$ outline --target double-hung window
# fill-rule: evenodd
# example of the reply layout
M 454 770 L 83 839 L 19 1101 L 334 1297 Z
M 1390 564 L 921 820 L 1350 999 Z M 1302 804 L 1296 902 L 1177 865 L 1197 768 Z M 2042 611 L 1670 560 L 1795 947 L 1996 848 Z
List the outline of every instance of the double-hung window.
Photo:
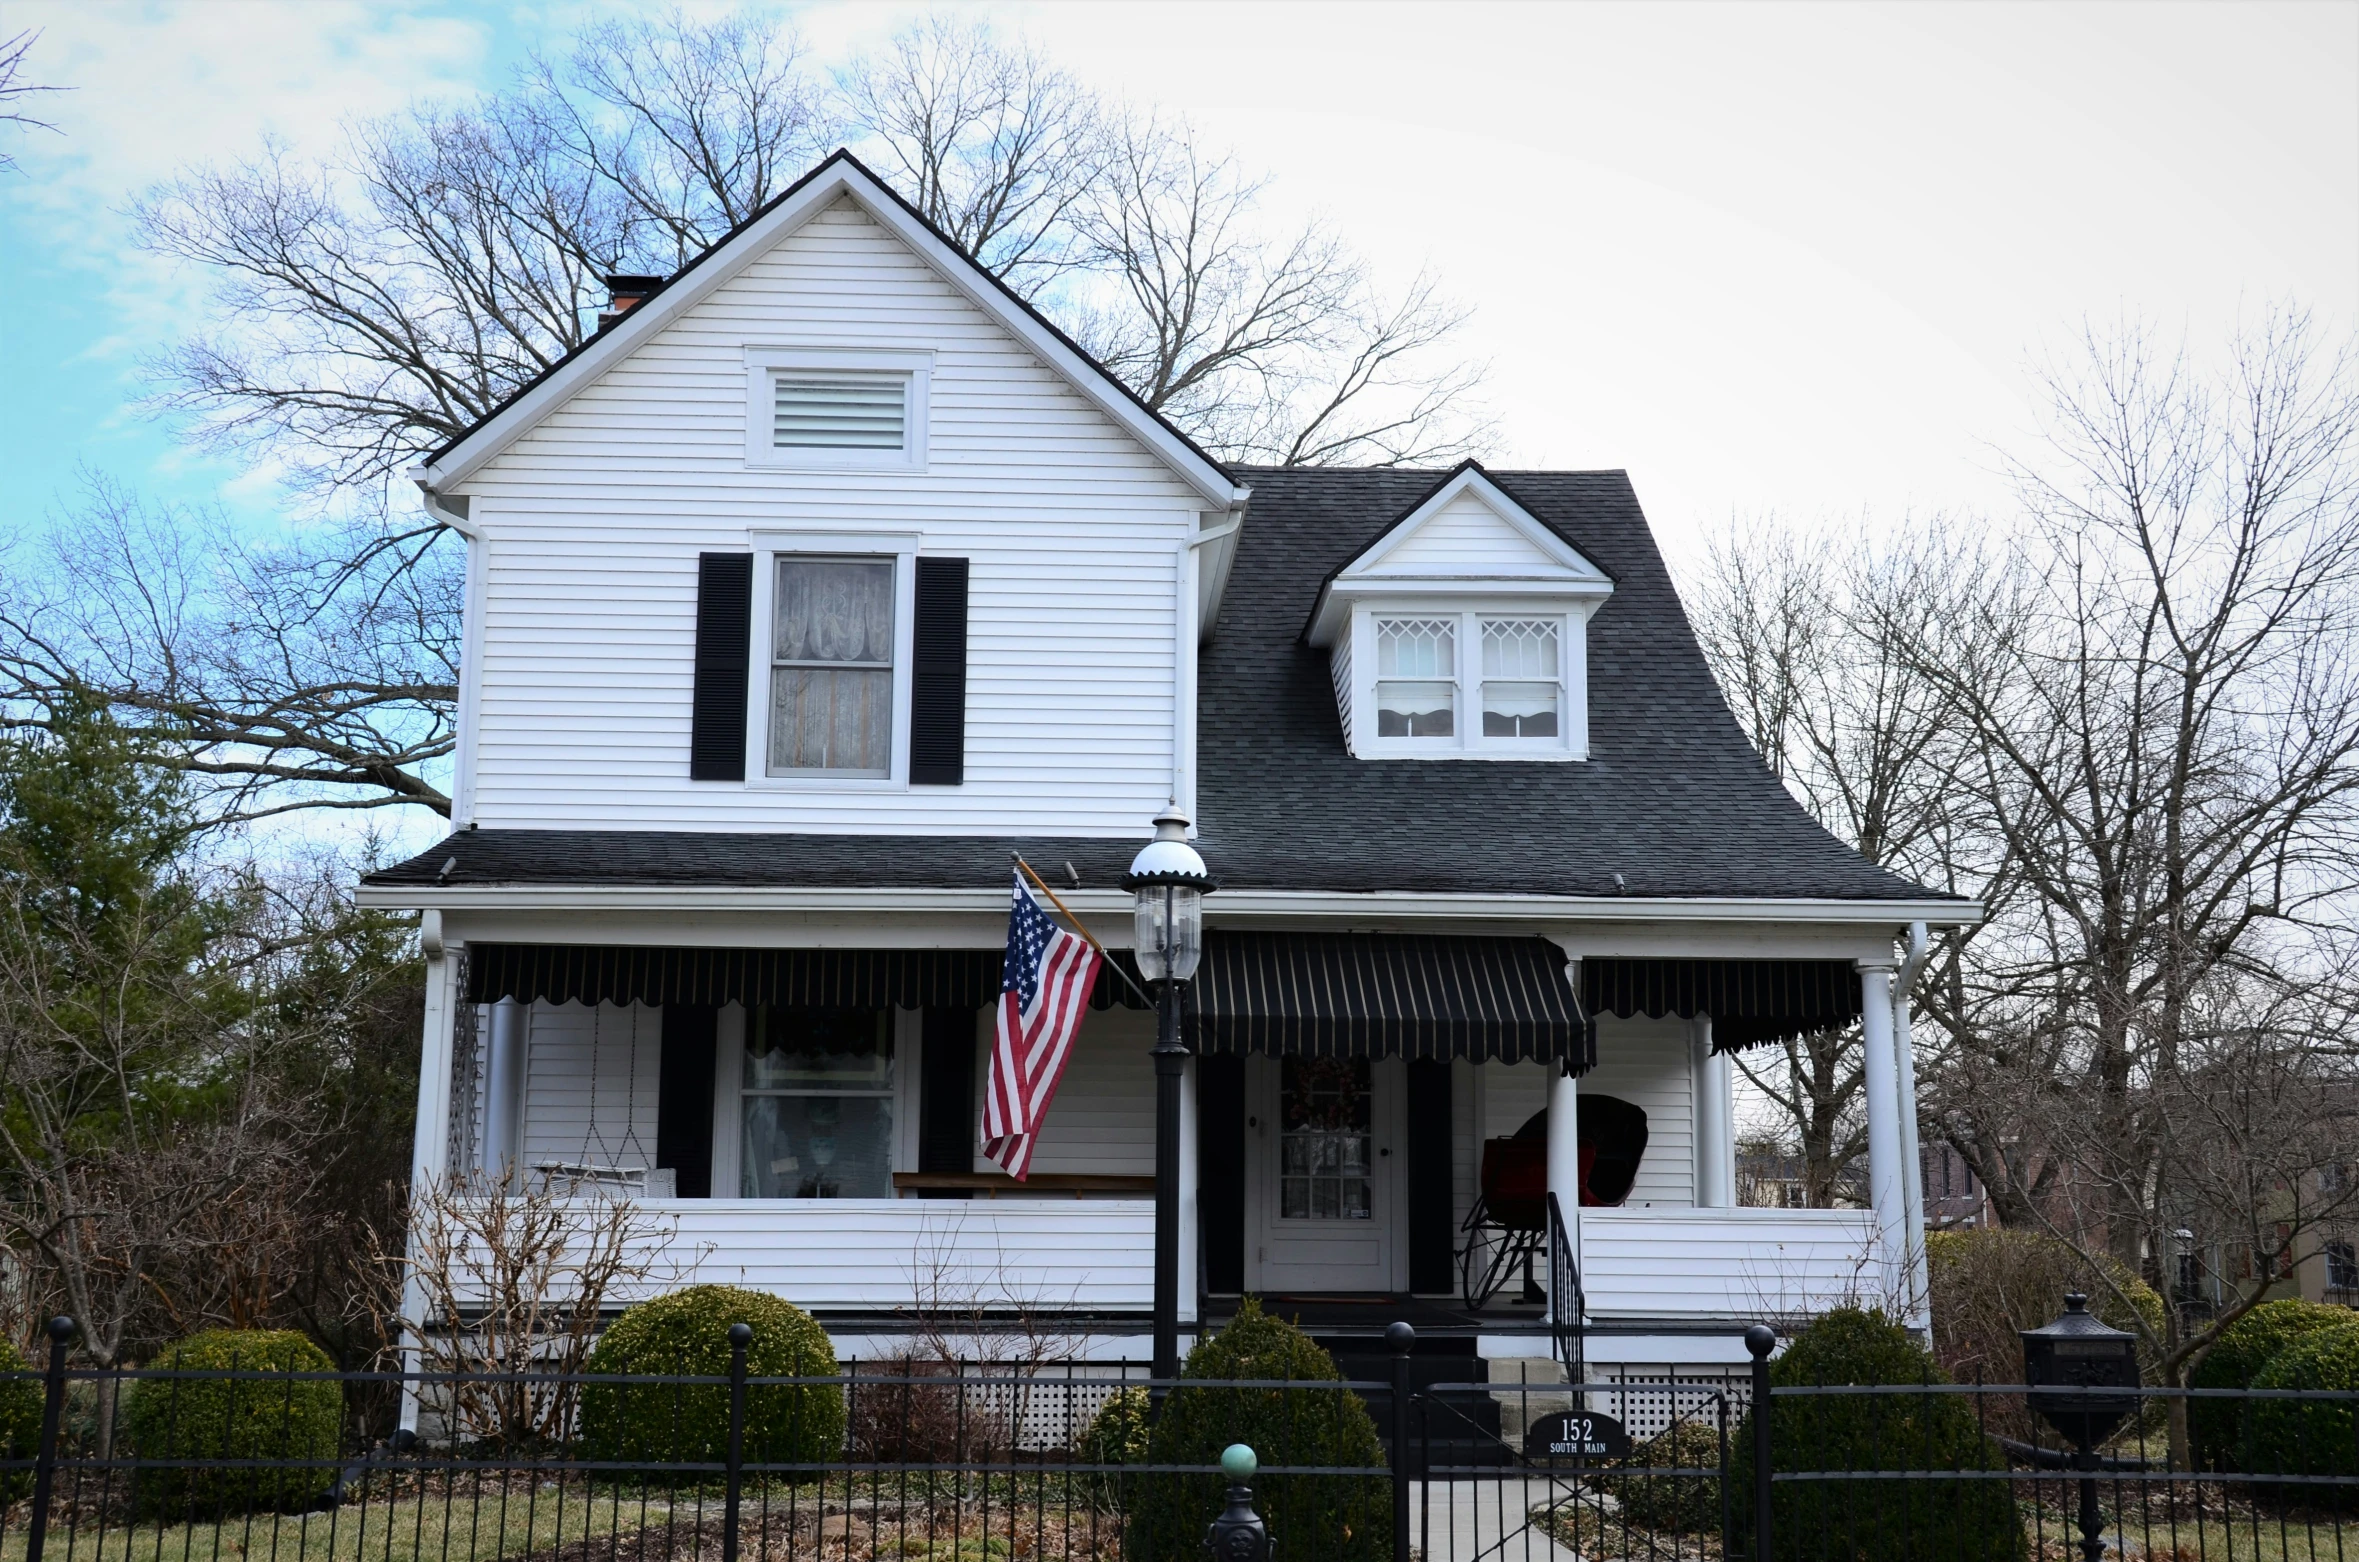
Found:
M 767 770 L 773 775 L 887 776 L 892 773 L 897 599 L 895 559 L 781 554 L 776 556 L 772 608 Z
M 892 1010 L 761 1006 L 748 1012 L 736 1091 L 740 1198 L 887 1198 L 892 1196 L 893 1099 Z
M 1482 736 L 1486 739 L 1558 741 L 1560 730 L 1559 713 L 1562 702 L 1561 617 L 1482 619 Z
M 1445 739 L 1455 736 L 1458 695 L 1456 651 L 1458 625 L 1455 618 L 1415 617 L 1376 620 L 1377 720 L 1379 737 L 1412 739 Z

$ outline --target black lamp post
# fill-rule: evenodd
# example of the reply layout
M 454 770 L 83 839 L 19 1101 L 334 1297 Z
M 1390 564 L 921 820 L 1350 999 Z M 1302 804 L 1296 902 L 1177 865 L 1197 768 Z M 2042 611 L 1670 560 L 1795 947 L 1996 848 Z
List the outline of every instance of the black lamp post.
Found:
M 1202 896 L 1216 888 L 1200 855 L 1186 842 L 1188 820 L 1174 804 L 1155 820 L 1156 835 L 1137 855 L 1121 884 L 1135 895 L 1134 953 L 1144 978 L 1158 993 L 1158 1031 L 1152 1054 L 1157 1071 L 1156 1194 L 1152 1375 L 1162 1380 L 1178 1376 L 1177 1334 L 1179 1222 L 1180 1095 L 1186 1052 L 1179 1035 L 1179 987 L 1194 977 L 1202 951 Z
M 2041 1328 L 2022 1331 L 2028 1406 L 2076 1446 L 2076 1463 L 2081 1470 L 2079 1519 L 2084 1559 L 2096 1562 L 2104 1551 L 2096 1490 L 2097 1445 L 2137 1410 L 2140 1381 L 2134 1335 L 2107 1326 L 2086 1311 L 2086 1295 L 2067 1294 L 2064 1313 Z

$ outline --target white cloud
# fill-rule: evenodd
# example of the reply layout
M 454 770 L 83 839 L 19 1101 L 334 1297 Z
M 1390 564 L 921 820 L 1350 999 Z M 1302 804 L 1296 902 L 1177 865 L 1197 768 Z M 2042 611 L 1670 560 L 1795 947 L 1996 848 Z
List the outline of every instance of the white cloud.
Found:
M 325 0 L 293 6 L 258 0 L 104 3 L 16 0 L 9 25 L 41 30 L 31 63 L 40 81 L 69 89 L 43 101 L 42 112 L 62 134 L 34 136 L 23 143 L 24 176 L 8 191 L 15 224 L 56 260 L 95 271 L 118 318 L 117 328 L 84 350 L 130 362 L 163 329 L 185 318 L 195 302 L 187 279 L 133 247 L 123 209 L 145 189 L 192 164 L 251 156 L 268 135 L 312 155 L 329 151 L 349 120 L 391 111 L 420 96 L 474 91 L 485 51 L 485 30 L 473 21 L 403 8 Z

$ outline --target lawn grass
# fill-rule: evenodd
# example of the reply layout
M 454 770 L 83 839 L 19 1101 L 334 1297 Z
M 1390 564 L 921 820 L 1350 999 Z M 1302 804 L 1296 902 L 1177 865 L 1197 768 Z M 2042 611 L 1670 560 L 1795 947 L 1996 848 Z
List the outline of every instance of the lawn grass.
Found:
M 333 1510 L 296 1514 L 253 1513 L 213 1522 L 126 1525 L 114 1516 L 102 1526 L 94 1515 L 54 1521 L 45 1543 L 44 1562 L 369 1562 L 484 1562 L 550 1551 L 590 1537 L 614 1537 L 668 1524 L 674 1513 L 669 1502 L 578 1492 L 491 1490 L 382 1498 Z M 0 1535 L 0 1562 L 24 1562 L 29 1531 L 19 1522 Z

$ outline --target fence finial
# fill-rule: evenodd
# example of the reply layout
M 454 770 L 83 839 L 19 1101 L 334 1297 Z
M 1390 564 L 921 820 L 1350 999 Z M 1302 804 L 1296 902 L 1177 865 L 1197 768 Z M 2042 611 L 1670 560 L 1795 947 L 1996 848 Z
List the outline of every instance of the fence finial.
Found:
M 1253 1508 L 1249 1482 L 1258 1469 L 1258 1459 L 1252 1447 L 1239 1443 L 1229 1445 L 1220 1456 L 1220 1467 L 1229 1480 L 1226 1509 L 1207 1529 L 1204 1551 L 1215 1562 L 1269 1562 L 1273 1546 L 1265 1523 Z

